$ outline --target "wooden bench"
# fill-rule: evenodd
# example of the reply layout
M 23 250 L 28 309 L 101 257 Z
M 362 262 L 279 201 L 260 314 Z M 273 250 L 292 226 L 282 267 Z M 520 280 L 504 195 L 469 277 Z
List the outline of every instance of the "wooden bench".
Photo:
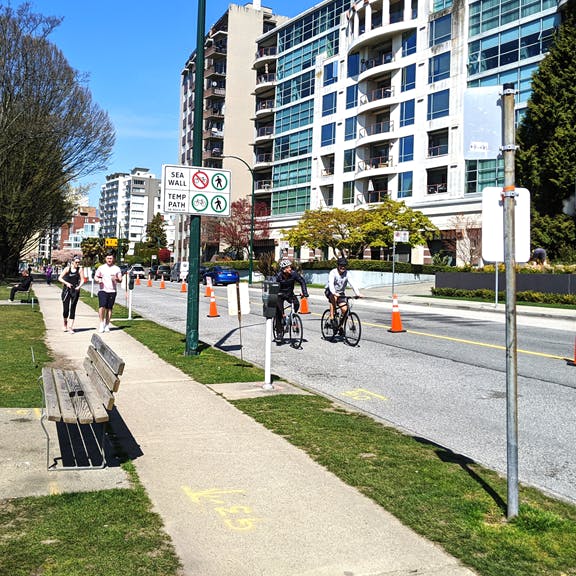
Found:
M 47 470 L 86 469 L 97 469 L 106 467 L 106 460 L 104 447 L 105 433 L 105 423 L 109 421 L 115 400 L 114 393 L 118 390 L 125 363 L 98 335 L 94 333 L 83 364 L 83 368 L 78 370 L 67 370 L 51 367 L 43 367 L 41 378 L 44 403 L 41 421 L 47 440 Z M 71 466 L 56 467 L 56 460 L 50 464 L 50 436 L 46 426 L 46 420 L 56 422 L 58 427 L 76 427 L 85 452 L 82 456 L 87 465 L 78 464 L 79 458 L 74 455 L 73 460 L 75 464 Z M 99 463 L 94 464 L 94 459 L 86 446 L 85 433 L 87 426 L 95 443 Z M 101 434 L 97 433 L 97 428 L 101 428 Z

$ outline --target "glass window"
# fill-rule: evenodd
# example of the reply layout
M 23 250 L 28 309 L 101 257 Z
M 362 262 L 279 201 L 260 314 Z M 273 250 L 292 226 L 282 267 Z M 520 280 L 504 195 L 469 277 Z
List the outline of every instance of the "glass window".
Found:
M 356 139 L 357 117 L 353 116 L 354 117 L 346 118 L 345 123 L 345 140 L 351 140 Z
M 322 116 L 325 116 L 336 113 L 336 92 L 332 92 L 323 96 L 322 109 Z
M 343 182 L 343 187 L 342 200 L 343 204 L 354 204 L 354 181 Z
M 343 167 L 344 165 L 343 172 L 355 172 L 355 149 L 344 150 L 344 162 Z
M 346 110 L 357 106 L 358 102 L 358 86 L 359 85 L 355 84 L 347 87 L 346 92 Z
M 414 158 L 414 135 L 410 135 L 405 137 L 400 138 L 399 145 L 399 162 L 403 162 L 412 161 Z
M 411 99 L 400 104 L 400 127 L 414 124 L 415 118 L 415 100 Z
M 324 66 L 324 78 L 323 85 L 326 86 L 337 82 L 338 78 L 338 61 L 333 62 L 329 63 Z
M 321 146 L 326 146 L 331 145 L 335 143 L 335 123 L 328 123 L 330 124 L 323 125 L 321 129 Z
M 398 198 L 404 198 L 412 196 L 413 183 L 413 171 L 398 173 Z
M 416 49 L 417 45 L 416 40 L 417 38 L 415 30 L 408 32 L 404 32 L 402 38 L 402 56 L 405 57 L 412 54 L 416 53 Z
M 427 120 L 431 120 L 437 118 L 444 117 L 449 115 L 449 90 L 445 90 L 433 93 L 428 95 L 428 105 Z
M 429 60 L 428 83 L 436 82 L 450 77 L 450 52 L 446 52 L 434 56 Z
M 288 189 L 290 190 L 275 191 L 272 197 L 272 215 L 278 215 L 304 212 L 310 205 L 310 186 L 305 186 L 307 187 Z
M 404 92 L 415 88 L 416 74 L 416 65 L 412 64 L 402 69 L 401 91 Z
M 275 126 L 274 130 L 276 134 L 303 127 L 312 124 L 314 112 L 314 101 L 311 99 L 290 107 L 279 110 L 275 116 Z
M 451 39 L 451 13 L 431 21 L 429 31 L 429 46 L 431 47 L 447 41 Z
M 310 129 L 275 138 L 274 146 L 274 160 L 277 161 L 297 156 L 308 154 L 311 152 L 312 142 L 312 130 Z
M 428 135 L 428 157 L 435 157 L 444 155 L 448 154 L 448 142 L 449 134 L 448 129 L 445 129 L 437 131 L 431 132 Z
M 353 77 L 359 74 L 360 57 L 359 53 L 355 53 L 357 54 L 352 54 L 348 56 L 347 65 L 347 77 Z

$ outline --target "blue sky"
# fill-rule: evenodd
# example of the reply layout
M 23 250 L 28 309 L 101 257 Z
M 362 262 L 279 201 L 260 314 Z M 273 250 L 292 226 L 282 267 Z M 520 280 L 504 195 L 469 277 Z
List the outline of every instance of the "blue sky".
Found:
M 165 3 L 149 0 L 99 0 L 95 3 L 81 0 L 30 0 L 33 13 L 65 18 L 50 36 L 51 41 L 59 47 L 73 68 L 88 75 L 88 86 L 96 103 L 109 114 L 116 131 L 116 141 L 111 162 L 106 171 L 95 173 L 81 180 L 83 184 L 95 183 L 90 193 L 91 205 L 97 206 L 100 185 L 104 183 L 106 175 L 116 172 L 128 172 L 136 166 L 148 168 L 160 178 L 162 164 L 178 164 L 179 75 L 186 60 L 195 47 L 198 5 L 194 0 L 169 0 Z M 317 3 L 312 0 L 269 0 L 261 2 L 276 13 L 292 17 Z M 206 0 L 206 30 L 226 11 L 230 3 L 223 0 Z M 22 3 L 14 0 L 10 3 L 15 7 Z

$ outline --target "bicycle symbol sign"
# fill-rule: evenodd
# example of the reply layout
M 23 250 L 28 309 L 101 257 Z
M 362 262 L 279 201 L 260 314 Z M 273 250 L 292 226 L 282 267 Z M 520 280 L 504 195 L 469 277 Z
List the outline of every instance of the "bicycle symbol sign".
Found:
M 209 178 L 207 174 L 202 171 L 198 171 L 192 175 L 192 180 L 193 186 L 199 189 L 204 189 L 208 186 L 209 182 Z
M 196 194 L 192 199 L 192 208 L 197 212 L 203 212 L 208 206 L 208 201 L 207 197 L 203 194 Z

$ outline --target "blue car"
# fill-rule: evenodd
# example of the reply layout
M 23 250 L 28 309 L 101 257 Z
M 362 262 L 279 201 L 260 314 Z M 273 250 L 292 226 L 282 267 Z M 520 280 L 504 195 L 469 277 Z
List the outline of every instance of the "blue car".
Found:
M 239 282 L 239 272 L 230 267 L 224 266 L 215 266 L 208 269 L 204 274 L 202 278 L 202 283 L 206 286 L 208 277 L 212 278 L 212 285 L 214 286 L 220 284 L 225 285 Z

